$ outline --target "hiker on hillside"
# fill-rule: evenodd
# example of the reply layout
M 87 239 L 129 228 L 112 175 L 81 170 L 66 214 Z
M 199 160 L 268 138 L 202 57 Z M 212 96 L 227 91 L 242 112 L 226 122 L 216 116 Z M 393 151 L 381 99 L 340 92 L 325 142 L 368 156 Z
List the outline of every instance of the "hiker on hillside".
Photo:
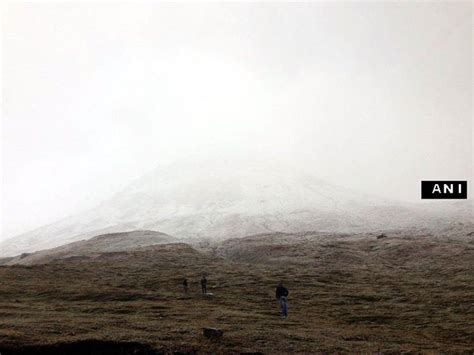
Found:
M 207 293 L 207 279 L 205 275 L 203 275 L 201 279 L 201 281 L 202 293 L 205 294 Z
M 187 294 L 188 290 L 188 282 L 186 278 L 184 278 L 183 281 L 182 285 L 183 284 L 184 293 Z
M 288 315 L 288 310 L 287 299 L 289 292 L 283 285 L 283 284 L 280 280 L 280 282 L 276 288 L 276 298 L 278 301 L 280 312 L 282 318 L 286 318 Z

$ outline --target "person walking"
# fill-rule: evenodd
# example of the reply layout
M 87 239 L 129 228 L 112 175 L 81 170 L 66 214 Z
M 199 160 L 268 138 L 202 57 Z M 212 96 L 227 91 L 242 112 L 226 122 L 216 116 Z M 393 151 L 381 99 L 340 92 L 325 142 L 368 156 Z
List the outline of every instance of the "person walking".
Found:
M 282 318 L 286 318 L 288 315 L 288 303 L 287 299 L 289 292 L 283 285 L 283 282 L 280 282 L 276 288 L 276 298 L 278 301 L 280 313 Z
M 201 279 L 201 282 L 202 294 L 206 294 L 207 292 L 207 279 L 205 275 L 203 275 Z
M 188 292 L 188 281 L 185 277 L 183 280 L 183 289 L 185 294 L 189 293 Z

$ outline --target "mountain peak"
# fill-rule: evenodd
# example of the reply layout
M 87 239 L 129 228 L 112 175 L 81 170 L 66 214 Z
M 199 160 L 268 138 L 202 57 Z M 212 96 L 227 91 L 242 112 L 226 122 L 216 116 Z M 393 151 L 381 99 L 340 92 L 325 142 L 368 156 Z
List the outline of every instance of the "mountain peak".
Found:
M 127 187 L 93 209 L 8 240 L 1 244 L 0 255 L 7 256 L 49 248 L 84 239 L 88 239 L 100 234 L 115 233 L 104 238 L 120 238 L 119 232 L 141 231 L 144 235 L 158 231 L 184 239 L 216 238 L 223 239 L 262 233 L 287 232 L 298 232 L 312 230 L 335 232 L 349 232 L 398 227 L 422 222 L 428 217 L 400 204 L 359 193 L 334 185 L 283 162 L 258 159 L 207 159 L 182 161 L 159 167 L 135 181 Z

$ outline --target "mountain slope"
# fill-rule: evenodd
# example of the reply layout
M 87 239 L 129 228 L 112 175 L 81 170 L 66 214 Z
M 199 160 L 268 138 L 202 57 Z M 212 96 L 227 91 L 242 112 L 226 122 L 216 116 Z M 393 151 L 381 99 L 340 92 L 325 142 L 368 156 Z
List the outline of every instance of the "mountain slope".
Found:
M 452 240 L 422 233 L 387 233 L 385 238 L 377 238 L 378 234 L 342 235 L 311 233 L 301 234 L 268 234 L 210 244 L 223 258 L 199 251 L 183 243 L 150 246 L 127 252 L 106 253 L 94 258 L 71 258 L 29 267 L 0 266 L 0 353 L 5 354 L 81 354 L 93 352 L 94 347 L 79 347 L 77 342 L 90 340 L 107 342 L 99 353 L 132 354 L 112 345 L 124 342 L 148 343 L 156 350 L 156 354 L 269 354 L 436 353 L 472 354 L 474 341 L 474 310 L 472 298 L 474 291 L 474 240 Z M 275 287 L 281 279 L 289 290 L 289 319 L 280 319 L 275 299 Z M 224 331 L 223 337 L 212 342 L 203 335 L 203 327 L 216 327 Z M 209 295 L 201 295 L 200 278 L 207 274 Z M 185 295 L 182 287 L 183 278 L 188 278 L 189 290 Z
M 42 250 L 31 254 L 22 254 L 6 262 L 5 265 L 27 265 L 47 263 L 56 260 L 77 257 L 90 257 L 104 253 L 121 252 L 134 250 L 154 245 L 171 243 L 176 242 L 176 239 L 166 234 L 152 231 L 132 231 L 134 232 L 114 233 L 96 236 L 88 240 L 82 240 L 51 249 Z
M 156 230 L 184 239 L 216 238 L 223 239 L 272 232 L 298 232 L 312 230 L 335 232 L 352 232 L 400 227 L 433 223 L 433 214 L 397 203 L 354 192 L 328 183 L 322 180 L 283 164 L 264 161 L 193 161 L 176 163 L 153 171 L 139 179 L 123 190 L 93 209 L 5 241 L 0 246 L 0 256 L 9 256 L 54 247 L 100 234 L 131 231 L 139 229 Z

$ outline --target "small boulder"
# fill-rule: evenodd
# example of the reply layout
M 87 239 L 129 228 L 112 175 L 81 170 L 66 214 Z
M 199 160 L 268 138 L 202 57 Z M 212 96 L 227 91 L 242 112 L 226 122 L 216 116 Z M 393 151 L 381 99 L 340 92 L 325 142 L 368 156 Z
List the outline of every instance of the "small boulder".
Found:
M 388 238 L 387 237 L 387 235 L 386 235 L 382 233 L 383 234 L 378 235 L 377 238 L 378 239 Z
M 220 339 L 223 335 L 223 331 L 221 329 L 205 327 L 204 329 L 203 327 L 203 334 L 206 338 L 214 340 L 216 339 Z

